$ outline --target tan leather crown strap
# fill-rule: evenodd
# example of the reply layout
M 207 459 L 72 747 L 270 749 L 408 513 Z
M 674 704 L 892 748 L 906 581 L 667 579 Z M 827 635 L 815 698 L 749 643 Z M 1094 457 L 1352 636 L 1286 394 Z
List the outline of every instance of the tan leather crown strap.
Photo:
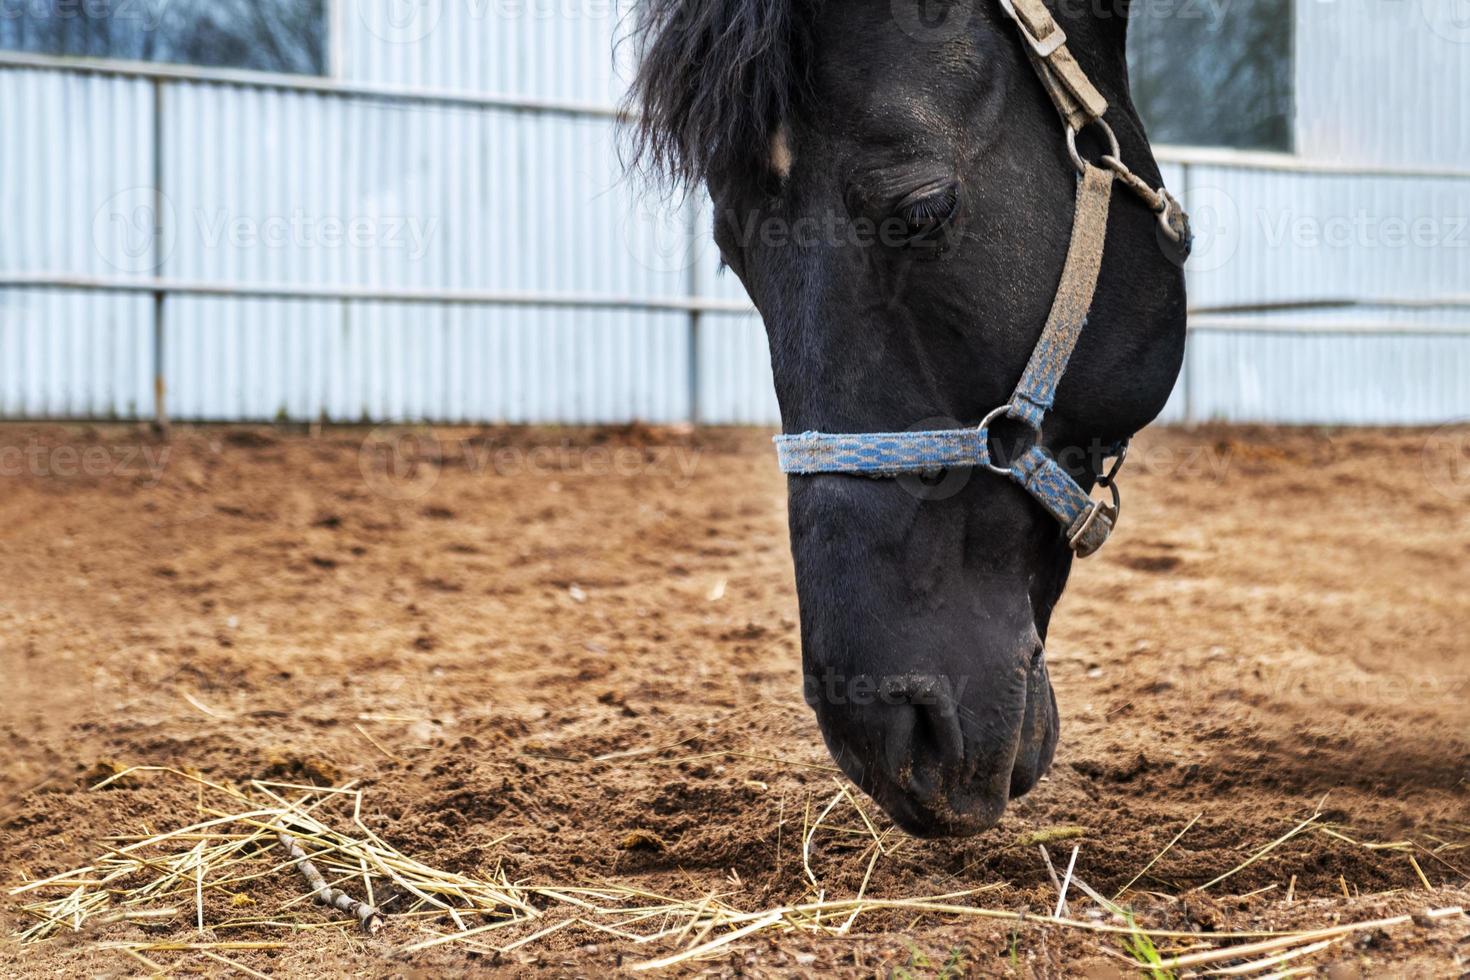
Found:
M 1117 137 L 1105 119 L 1109 104 L 1067 48 L 1067 36 L 1043 0 L 999 0 L 1000 5 L 1019 30 L 1028 56 L 1042 85 L 1064 121 L 1068 150 L 1080 174 L 1086 173 L 1088 167 L 1077 150 L 1077 135 L 1089 125 L 1096 124 L 1107 139 L 1110 152 L 1100 158 L 1100 162 L 1157 215 L 1162 234 L 1188 252 L 1191 238 L 1187 216 L 1174 198 L 1162 187 L 1154 190 L 1122 161 Z
M 1067 36 L 1043 0 L 1000 0 L 1001 6 L 1022 32 L 1028 54 L 1045 89 L 1070 129 L 1079 130 L 1103 117 L 1108 110 L 1108 102 L 1087 76 L 1067 47 Z

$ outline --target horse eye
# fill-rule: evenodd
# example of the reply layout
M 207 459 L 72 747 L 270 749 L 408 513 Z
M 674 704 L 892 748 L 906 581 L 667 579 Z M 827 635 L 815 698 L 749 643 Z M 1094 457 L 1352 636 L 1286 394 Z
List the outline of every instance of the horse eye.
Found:
M 907 244 L 911 246 L 942 244 L 946 232 L 959 210 L 959 186 L 953 181 L 937 186 L 932 185 L 914 192 L 904 198 L 895 209 L 895 214 L 907 224 L 910 233 Z

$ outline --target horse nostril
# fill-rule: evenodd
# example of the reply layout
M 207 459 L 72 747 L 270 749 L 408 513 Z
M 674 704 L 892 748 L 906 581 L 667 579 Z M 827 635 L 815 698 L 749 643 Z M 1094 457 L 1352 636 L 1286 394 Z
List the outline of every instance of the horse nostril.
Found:
M 883 732 L 882 756 L 888 775 L 902 785 L 905 781 L 905 775 L 912 772 L 915 737 L 917 726 L 916 712 L 910 705 L 898 705 L 892 711 Z
M 963 736 L 957 715 L 949 705 L 927 705 L 917 709 L 914 739 L 915 751 L 929 750 L 944 768 L 960 767 L 964 761 Z
M 963 736 L 958 717 L 950 705 L 924 696 L 923 692 L 909 692 L 905 701 L 893 704 L 884 727 L 884 762 L 890 776 L 900 787 L 922 799 L 934 799 L 952 782 L 965 763 Z

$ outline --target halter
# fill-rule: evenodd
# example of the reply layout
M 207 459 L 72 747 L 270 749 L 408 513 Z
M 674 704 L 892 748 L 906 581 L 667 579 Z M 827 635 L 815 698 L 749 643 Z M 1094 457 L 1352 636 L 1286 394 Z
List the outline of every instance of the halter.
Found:
M 1096 291 L 1114 184 L 1120 180 L 1157 215 L 1163 233 L 1187 255 L 1190 239 L 1187 216 L 1165 189 L 1154 190 L 1122 163 L 1117 138 L 1103 118 L 1110 106 L 1067 49 L 1067 37 L 1042 0 L 997 0 L 1010 19 L 1017 25 L 1030 61 L 1065 125 L 1067 150 L 1080 175 L 1070 243 L 1059 286 L 1047 321 L 1021 380 L 1009 401 L 988 414 L 976 429 L 856 434 L 808 433 L 778 436 L 775 440 L 782 472 L 799 475 L 834 473 L 890 478 L 910 474 L 932 474 L 942 469 L 982 467 L 1017 482 L 1059 522 L 1070 547 L 1081 558 L 1095 554 L 1107 540 L 1121 515 L 1121 496 L 1115 479 L 1127 456 L 1127 440 L 1109 449 L 1103 457 L 1114 461 L 1096 483 L 1110 491 L 1110 500 L 1095 500 L 1039 443 L 1040 429 L 1084 327 Z M 1039 440 L 1014 462 L 997 460 L 990 451 L 990 426 L 1003 416 L 1028 426 Z M 1104 133 L 1110 149 L 1097 166 L 1083 159 L 1077 149 L 1077 134 L 1094 124 Z

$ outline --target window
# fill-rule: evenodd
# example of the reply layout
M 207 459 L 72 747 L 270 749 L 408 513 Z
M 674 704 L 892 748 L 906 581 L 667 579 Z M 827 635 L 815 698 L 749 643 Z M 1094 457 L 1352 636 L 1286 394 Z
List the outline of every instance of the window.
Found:
M 323 74 L 326 67 L 326 0 L 65 0 L 0 0 L 0 49 L 42 54 L 178 63 L 303 74 Z
M 1155 143 L 1226 146 L 1243 149 L 1291 150 L 1293 142 L 1293 12 L 1291 0 L 1133 0 L 1130 27 L 1129 52 L 1133 97 Z

